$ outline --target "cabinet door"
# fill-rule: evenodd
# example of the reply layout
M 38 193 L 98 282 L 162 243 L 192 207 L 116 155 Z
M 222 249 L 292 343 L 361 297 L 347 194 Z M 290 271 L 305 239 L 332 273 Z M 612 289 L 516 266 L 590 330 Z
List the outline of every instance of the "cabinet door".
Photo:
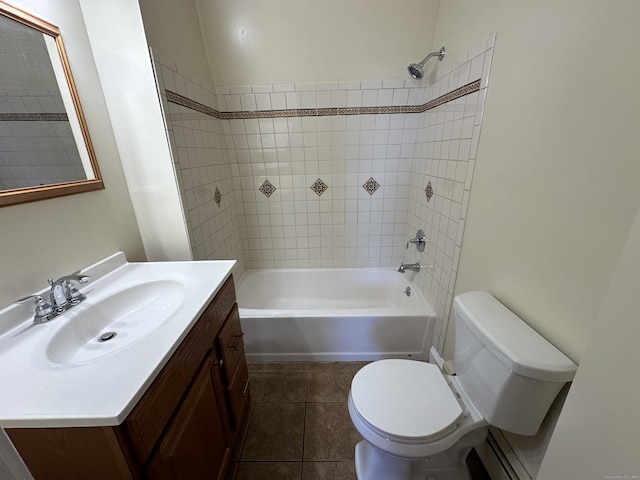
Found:
M 147 468 L 149 478 L 159 480 L 173 480 L 181 478 L 192 480 L 205 479 L 223 479 L 230 456 L 230 447 L 224 433 L 218 414 L 218 408 L 210 373 L 212 358 L 210 357 L 198 374 L 188 394 L 169 427 Z

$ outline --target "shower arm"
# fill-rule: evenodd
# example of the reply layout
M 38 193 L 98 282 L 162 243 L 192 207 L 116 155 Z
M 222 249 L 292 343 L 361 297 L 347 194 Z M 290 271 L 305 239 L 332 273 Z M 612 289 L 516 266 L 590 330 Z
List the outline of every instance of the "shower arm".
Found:
M 432 52 L 427 55 L 418 65 L 422 68 L 428 60 L 429 59 L 434 56 L 438 56 L 440 61 L 444 58 L 445 52 L 445 50 L 443 46 L 440 51 Z

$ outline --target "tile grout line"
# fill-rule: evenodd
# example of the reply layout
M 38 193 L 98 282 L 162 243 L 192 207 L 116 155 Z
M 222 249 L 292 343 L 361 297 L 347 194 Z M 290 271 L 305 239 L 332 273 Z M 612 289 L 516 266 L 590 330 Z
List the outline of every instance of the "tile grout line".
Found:
M 300 469 L 300 479 L 302 480 L 304 462 L 305 446 L 306 429 L 307 411 L 308 391 L 309 385 L 309 376 L 310 374 L 308 369 L 305 369 L 305 380 L 304 413 L 303 417 L 302 440 L 302 447 Z

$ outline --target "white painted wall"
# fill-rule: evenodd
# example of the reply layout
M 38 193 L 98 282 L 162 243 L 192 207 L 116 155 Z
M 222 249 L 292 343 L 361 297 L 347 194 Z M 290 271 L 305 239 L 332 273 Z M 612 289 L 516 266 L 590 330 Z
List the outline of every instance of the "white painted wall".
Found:
M 195 0 L 199 15 L 213 83 L 218 86 L 381 79 L 386 78 L 405 78 L 407 65 L 421 60 L 433 49 L 432 41 L 438 9 L 439 0 L 405 0 L 398 2 L 379 0 L 275 0 L 267 2 L 256 0 L 233 2 L 222 0 Z
M 578 363 L 587 344 L 593 338 L 592 329 L 640 202 L 637 180 L 640 174 L 640 141 L 633 128 L 640 123 L 640 111 L 635 79 L 640 72 L 637 56 L 637 26 L 640 4 L 632 1 L 617 1 L 614 8 L 598 0 L 544 1 L 535 2 L 500 0 L 479 3 L 465 0 L 442 0 L 434 43 L 447 45 L 447 61 L 460 63 L 467 46 L 497 31 L 491 75 L 491 88 L 487 98 L 455 293 L 476 289 L 489 290 Z M 540 453 L 546 451 L 549 429 L 530 439 L 509 438 L 515 451 L 534 473 L 539 466 Z M 444 358 L 453 358 L 454 323 L 450 320 Z M 603 478 L 594 476 L 557 475 L 548 478 Z M 625 353 L 626 361 L 636 365 L 632 353 Z M 626 382 L 619 381 L 617 388 L 626 389 Z M 609 455 L 610 446 L 601 453 Z
M 552 480 L 564 478 L 587 479 L 636 479 L 640 477 L 640 446 L 638 405 L 640 405 L 640 371 L 637 358 L 640 324 L 637 319 L 640 305 L 640 214 L 639 210 L 598 316 L 588 345 L 552 438 L 538 476 L 537 480 Z
M 145 32 L 149 45 L 171 58 L 179 60 L 180 64 L 189 72 L 210 83 L 210 73 L 194 0 L 139 0 L 140 7 L 144 23 Z
M 117 147 L 80 8 L 76 0 L 54 1 L 30 0 L 12 0 L 12 5 L 34 14 L 60 27 L 74 77 L 105 184 L 105 190 L 19 205 L 0 208 L 0 306 L 7 305 L 18 298 L 45 287 L 47 278 L 62 276 L 94 262 L 118 250 L 124 250 L 130 260 L 144 260 L 145 256 L 125 180 Z
M 162 116 L 149 53 L 138 2 L 130 0 L 114 0 L 107 2 L 96 2 L 89 0 L 80 0 L 95 60 L 124 168 L 132 202 L 135 211 L 147 258 L 151 261 L 191 259 L 188 238 Z
M 640 74 L 640 64 L 637 60 L 637 19 L 640 15 L 640 3 L 630 0 L 616 2 L 615 7 L 598 0 L 536 1 L 491 0 L 480 5 L 470 0 L 446 0 L 441 5 L 435 43 L 448 46 L 448 61 L 457 61 L 458 52 L 472 41 L 498 31 L 491 75 L 492 83 L 487 100 L 456 292 L 486 288 L 578 363 L 640 201 L 637 180 L 640 176 L 640 139 L 634 129 L 640 122 L 636 77 Z M 453 335 L 449 336 L 446 358 L 451 358 Z

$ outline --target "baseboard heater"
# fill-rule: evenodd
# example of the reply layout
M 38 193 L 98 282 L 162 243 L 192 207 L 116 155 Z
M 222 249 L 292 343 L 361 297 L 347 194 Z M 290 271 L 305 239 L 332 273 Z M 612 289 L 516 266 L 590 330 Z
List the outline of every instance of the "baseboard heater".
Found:
M 532 479 L 499 429 L 490 427 L 488 436 L 486 441 L 475 448 L 484 466 L 492 480 L 532 480 Z M 433 345 L 430 350 L 430 363 L 438 365 L 443 373 L 450 374 L 454 373 L 453 364 L 449 361 L 445 362 Z
M 502 434 L 498 429 L 491 427 L 486 441 L 475 448 L 487 472 L 492 480 L 532 480 L 532 478 L 528 473 Z

